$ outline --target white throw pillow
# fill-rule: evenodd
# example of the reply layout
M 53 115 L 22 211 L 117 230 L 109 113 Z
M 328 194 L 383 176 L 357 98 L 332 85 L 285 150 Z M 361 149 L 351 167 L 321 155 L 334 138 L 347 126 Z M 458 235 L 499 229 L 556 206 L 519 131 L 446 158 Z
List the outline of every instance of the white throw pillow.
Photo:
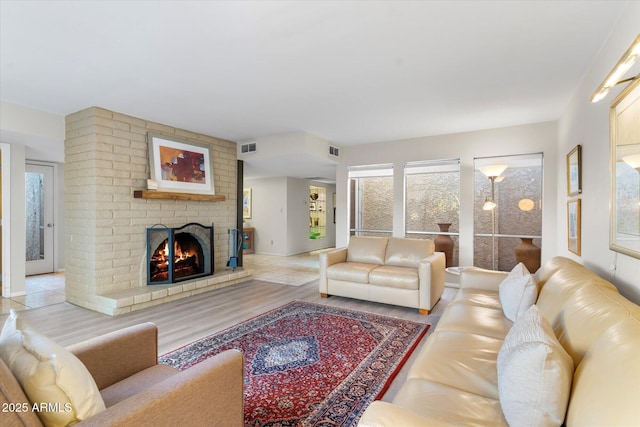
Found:
M 536 302 L 538 294 L 537 286 L 533 277 L 522 263 L 519 263 L 499 285 L 499 296 L 505 317 L 514 322 Z
M 573 374 L 573 361 L 558 341 L 549 322 L 541 316 L 537 306 L 533 306 L 519 317 L 507 335 L 498 355 L 497 365 L 499 398 L 504 416 L 510 426 L 560 426 L 564 422 L 569 399 Z
M 105 410 L 105 405 L 93 378 L 81 361 L 66 349 L 36 331 L 25 321 L 18 316 L 12 309 L 0 334 L 0 356 L 19 382 L 44 425 L 48 427 L 72 425 Z
M 519 262 L 509 273 L 507 277 L 508 278 L 521 277 L 525 276 L 530 275 L 530 273 L 526 267 L 522 262 Z

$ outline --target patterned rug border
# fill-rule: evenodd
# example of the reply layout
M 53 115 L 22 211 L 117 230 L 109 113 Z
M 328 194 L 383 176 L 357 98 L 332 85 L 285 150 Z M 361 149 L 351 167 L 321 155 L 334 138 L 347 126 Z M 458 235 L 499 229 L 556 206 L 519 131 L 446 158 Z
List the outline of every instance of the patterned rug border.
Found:
M 368 318 L 393 323 L 403 322 L 414 326 L 420 331 L 408 342 L 408 346 L 403 351 L 404 355 L 390 365 L 388 378 L 372 390 L 375 394 L 365 406 L 353 408 L 357 421 L 370 402 L 381 399 L 388 390 L 391 384 L 430 329 L 431 324 L 413 321 L 368 311 L 298 300 L 292 301 L 271 309 L 213 333 L 160 355 L 158 359 L 162 363 L 161 359 L 166 358 L 173 353 L 181 351 L 217 336 L 221 337 L 232 332 L 238 333 L 236 329 L 246 326 L 248 328 L 251 323 L 257 319 L 262 318 L 268 319 L 274 316 L 274 320 L 278 320 L 278 314 L 287 309 L 296 310 L 310 309 L 320 313 L 340 316 L 344 313 L 348 318 L 357 319 L 364 319 Z M 186 362 L 179 366 L 173 366 L 178 369 L 183 370 L 202 362 L 205 358 L 192 363 Z M 325 401 L 329 401 L 338 389 L 326 396 Z M 251 329 L 245 329 L 241 336 L 249 333 Z M 262 325 L 255 325 L 255 329 L 260 329 Z M 358 369 L 354 370 L 349 376 L 354 374 Z M 374 390 L 379 387 L 378 392 Z

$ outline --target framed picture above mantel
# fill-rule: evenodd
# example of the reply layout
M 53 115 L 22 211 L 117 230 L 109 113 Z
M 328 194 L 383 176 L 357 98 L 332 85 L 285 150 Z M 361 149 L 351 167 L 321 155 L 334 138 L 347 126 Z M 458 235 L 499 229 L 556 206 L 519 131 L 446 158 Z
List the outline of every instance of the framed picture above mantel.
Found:
M 211 150 L 209 146 L 193 143 L 188 141 L 156 134 L 148 133 L 147 135 L 149 154 L 149 164 L 151 181 L 155 182 L 159 191 L 195 194 L 214 195 L 215 191 L 212 166 L 213 162 Z

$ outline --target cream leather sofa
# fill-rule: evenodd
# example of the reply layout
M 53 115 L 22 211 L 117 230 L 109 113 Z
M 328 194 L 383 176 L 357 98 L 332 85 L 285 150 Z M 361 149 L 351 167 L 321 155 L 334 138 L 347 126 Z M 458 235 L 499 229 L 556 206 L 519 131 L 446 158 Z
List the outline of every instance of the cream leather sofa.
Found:
M 320 277 L 319 284 L 320 294 L 324 297 L 334 295 L 408 307 L 416 308 L 423 314 L 427 314 L 439 300 L 444 290 L 445 278 L 445 253 L 434 252 L 434 241 L 426 239 L 367 237 L 351 236 L 348 247 L 334 250 L 320 255 Z
M 391 403 L 380 401 L 373 402 L 363 414 L 358 426 L 434 426 L 507 425 L 499 397 L 497 369 L 497 357 L 504 339 L 512 324 L 502 314 L 498 286 L 506 274 L 484 270 L 465 270 L 461 275 L 460 288 L 455 298 L 445 310 L 434 332 L 430 335 L 411 366 L 406 380 Z M 536 304 L 541 315 L 548 320 L 560 343 L 573 361 L 574 368 L 569 401 L 564 422 L 566 426 L 640 426 L 640 307 L 621 296 L 613 285 L 572 260 L 557 256 L 549 261 L 534 274 L 540 289 Z

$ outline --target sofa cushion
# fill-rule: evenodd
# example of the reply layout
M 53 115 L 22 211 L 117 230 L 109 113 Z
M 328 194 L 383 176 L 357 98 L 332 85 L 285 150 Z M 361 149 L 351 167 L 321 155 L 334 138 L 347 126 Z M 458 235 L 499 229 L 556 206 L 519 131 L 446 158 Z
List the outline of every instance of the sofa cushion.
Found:
M 347 262 L 353 262 L 383 265 L 385 260 L 385 254 L 389 238 L 373 237 L 351 236 L 349 242 L 347 252 Z
M 578 268 L 567 268 L 558 271 L 549 278 L 541 290 L 536 304 L 545 318 L 551 323 L 558 338 L 565 349 L 572 357 L 576 366 L 597 339 L 611 326 L 624 319 L 631 317 L 640 318 L 640 307 L 622 296 L 611 284 L 596 276 L 580 265 Z
M 497 310 L 502 311 L 502 307 L 500 301 L 498 292 L 479 289 L 467 288 L 460 288 L 456 293 L 456 294 L 452 301 L 454 303 L 464 304 L 490 308 Z
M 569 399 L 573 370 L 573 360 L 560 344 L 547 320 L 543 318 L 535 304 L 519 317 L 506 337 L 497 358 L 498 386 L 500 401 L 504 415 L 509 425 L 544 426 L 558 426 L 563 425 Z
M 622 320 L 608 329 L 591 347 L 575 370 L 572 386 L 572 391 L 567 416 L 567 426 L 640 426 L 640 410 L 638 406 L 638 383 L 640 379 L 640 364 L 638 360 L 640 353 L 640 318 Z
M 438 328 L 429 337 L 417 355 L 408 372 L 407 378 L 418 378 L 438 383 L 445 384 L 463 391 L 497 400 L 499 399 L 496 364 L 497 357 L 503 342 L 501 339 L 465 332 L 442 330 Z
M 32 404 L 57 406 L 58 410 L 44 410 L 37 413 L 45 426 L 65 426 L 79 422 L 105 410 L 105 405 L 94 381 L 87 369 L 73 354 L 38 332 L 12 310 L 0 334 L 0 355 L 20 384 Z
M 535 280 L 522 263 L 519 263 L 499 285 L 499 294 L 500 300 L 505 317 L 514 322 L 536 302 L 538 291 Z
M 415 290 L 419 289 L 419 281 L 418 272 L 416 269 L 393 266 L 383 266 L 373 269 L 369 274 L 369 284 L 397 288 Z
M 424 425 L 431 425 L 433 419 L 451 426 L 458 425 L 491 425 L 492 427 L 507 426 L 498 400 L 472 393 L 467 392 L 445 384 L 414 378 L 410 378 L 405 381 L 393 399 L 393 403 L 418 414 L 425 418 Z
M 438 330 L 458 331 L 470 334 L 483 335 L 503 340 L 511 328 L 513 323 L 506 318 L 500 308 L 493 308 L 485 306 L 472 305 L 465 303 L 456 301 L 451 303 L 443 313 L 437 326 Z
M 338 263 L 328 267 L 326 271 L 327 279 L 361 283 L 369 283 L 369 273 L 377 267 L 377 264 L 370 264 L 354 262 L 347 262 L 345 263 Z
M 402 267 L 417 268 L 421 260 L 433 254 L 435 246 L 433 240 L 427 239 L 389 238 L 385 256 L 384 264 Z

